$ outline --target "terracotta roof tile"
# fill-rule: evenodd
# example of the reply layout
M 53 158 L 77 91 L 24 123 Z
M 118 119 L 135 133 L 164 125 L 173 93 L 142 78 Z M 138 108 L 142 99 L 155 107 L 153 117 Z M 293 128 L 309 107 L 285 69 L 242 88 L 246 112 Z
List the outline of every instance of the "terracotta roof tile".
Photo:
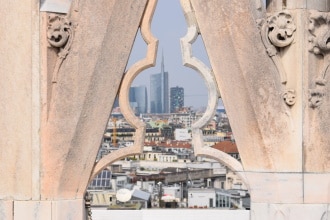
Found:
M 236 143 L 231 141 L 221 141 L 223 142 L 219 142 L 213 146 L 212 147 L 212 148 L 223 151 L 223 152 L 231 154 L 235 153 L 239 153 L 237 147 Z

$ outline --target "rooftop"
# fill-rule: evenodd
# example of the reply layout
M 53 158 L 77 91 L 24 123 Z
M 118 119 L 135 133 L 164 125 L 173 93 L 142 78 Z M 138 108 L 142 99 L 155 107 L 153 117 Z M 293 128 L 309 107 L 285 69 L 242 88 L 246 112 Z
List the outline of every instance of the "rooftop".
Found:
M 233 210 L 211 209 L 156 209 L 148 210 L 144 209 L 140 210 L 132 210 L 128 211 L 122 210 L 108 210 L 92 209 L 92 216 L 93 220 L 103 220 L 107 219 L 116 220 L 130 219 L 141 220 L 155 220 L 153 219 L 162 220 L 166 220 L 170 219 L 174 220 L 178 219 L 182 220 L 205 219 L 215 219 L 238 220 L 249 220 L 250 211 L 246 210 Z
M 219 142 L 213 146 L 211 147 L 213 148 L 224 152 L 229 154 L 238 153 L 239 153 L 238 150 L 236 143 L 231 141 L 221 141 L 223 142 Z

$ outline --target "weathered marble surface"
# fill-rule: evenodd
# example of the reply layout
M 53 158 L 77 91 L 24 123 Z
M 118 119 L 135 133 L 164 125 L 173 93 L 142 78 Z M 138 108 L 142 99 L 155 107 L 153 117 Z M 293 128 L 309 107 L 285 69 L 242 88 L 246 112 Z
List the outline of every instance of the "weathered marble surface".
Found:
M 0 219 L 24 219 L 42 219 L 78 219 L 82 219 L 84 214 L 83 198 L 94 164 L 96 156 L 107 121 L 125 69 L 130 52 L 147 0 L 117 0 L 93 2 L 80 0 L 75 1 L 68 16 L 75 29 L 75 36 L 69 52 L 63 61 L 59 70 L 57 83 L 51 82 L 53 72 L 57 57 L 56 50 L 47 44 L 47 29 L 48 13 L 39 13 L 39 0 L 25 1 L 3 1 L 0 11 L 3 16 L 0 22 L 1 33 L 0 72 L 2 79 L 0 83 L 0 129 L 1 133 L 0 144 Z
M 0 140 L 0 199 L 28 199 L 32 197 L 34 184 L 38 182 L 32 176 L 31 170 L 34 168 L 32 160 L 32 152 L 38 148 L 35 144 L 37 141 L 35 134 L 39 121 L 34 119 L 34 101 L 38 101 L 38 95 L 35 95 L 34 90 L 38 85 L 33 85 L 32 80 L 39 75 L 39 69 L 34 69 L 38 63 L 39 56 L 33 57 L 38 49 L 39 43 L 34 32 L 38 33 L 38 27 L 34 26 L 38 18 L 33 13 L 37 13 L 37 7 L 32 13 L 31 9 L 38 5 L 36 1 L 24 0 L 19 2 L 5 1 L 1 1 L 0 13 L 2 14 L 0 24 L 1 39 L 0 42 L 0 74 L 1 78 L 0 83 L 0 131 L 1 135 Z
M 264 171 L 301 171 L 302 167 L 301 140 L 300 134 L 301 120 L 289 116 L 295 113 L 286 106 L 281 97 L 281 81 L 273 63 L 267 54 L 259 33 L 256 20 L 262 16 L 262 11 L 259 16 L 256 7 L 248 1 L 227 1 L 223 2 L 213 1 L 204 2 L 192 0 L 192 4 L 195 10 L 197 20 L 215 76 L 222 97 L 233 129 L 245 170 Z
M 330 9 L 330 1 L 328 0 L 287 0 L 283 1 L 275 0 L 268 0 L 268 10 L 271 11 L 271 10 L 276 11 L 284 9 L 313 9 L 321 11 L 329 11 Z
M 52 94 L 42 101 L 44 105 L 41 132 L 41 199 L 47 199 L 82 198 L 90 176 L 101 141 L 102 136 L 126 66 L 132 45 L 147 1 L 143 0 L 133 1 L 128 0 L 112 1 L 104 0 L 97 3 L 87 1 L 79 1 L 79 5 L 73 5 L 70 17 L 73 26 L 76 26 L 73 42 L 69 53 L 60 68 L 57 78 L 57 83 L 49 83 L 45 92 Z
M 244 176 L 251 194 L 252 204 L 251 219 L 327 219 L 329 215 L 330 193 L 330 137 L 328 133 L 330 122 L 329 86 L 326 84 L 329 77 L 326 69 L 322 83 L 325 83 L 321 103 L 316 106 L 311 106 L 310 96 L 322 71 L 327 68 L 328 56 L 328 50 L 326 45 L 317 56 L 308 50 L 311 34 L 315 34 L 314 38 L 320 48 L 326 44 L 329 28 L 326 24 L 320 28 L 316 20 L 315 31 L 311 30 L 310 19 L 311 13 L 310 9 L 328 10 L 329 1 L 270 1 L 268 11 L 274 13 L 284 9 L 288 9 L 284 14 L 292 16 L 295 28 L 286 29 L 287 33 L 294 33 L 294 39 L 291 44 L 282 48 L 280 44 L 273 48 L 277 51 L 272 51 L 261 37 L 266 16 L 265 12 L 260 8 L 259 1 L 243 1 L 235 0 L 221 1 L 211 0 L 206 2 L 191 0 L 191 4 L 195 12 L 196 18 L 224 104 L 226 108 L 239 150 L 243 165 L 244 171 L 239 173 Z M 295 92 L 295 102 L 286 103 L 283 95 L 287 88 Z M 285 81 L 281 73 L 278 64 L 283 65 L 283 70 L 286 74 Z M 327 14 L 322 14 L 320 19 L 326 18 Z M 306 215 L 300 214 L 308 210 Z M 277 60 L 273 61 L 275 53 Z M 314 12 L 315 17 L 320 15 Z

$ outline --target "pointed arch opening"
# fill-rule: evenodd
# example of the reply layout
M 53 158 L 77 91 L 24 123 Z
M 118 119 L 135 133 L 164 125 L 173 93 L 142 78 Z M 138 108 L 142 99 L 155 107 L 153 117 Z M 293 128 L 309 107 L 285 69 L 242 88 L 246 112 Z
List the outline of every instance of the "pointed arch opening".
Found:
M 214 199 L 203 207 L 210 207 L 245 208 L 239 203 L 241 196 L 224 196 L 223 191 L 234 189 L 244 192 L 248 195 L 248 190 L 240 173 L 242 169 L 237 148 L 232 151 L 228 148 L 235 149 L 235 143 L 227 116 L 215 82 L 212 78 L 212 71 L 204 47 L 202 38 L 197 31 L 191 33 L 191 26 L 187 26 L 179 1 L 164 1 L 159 1 L 155 13 L 164 15 L 157 17 L 159 23 L 154 19 L 152 25 L 152 31 L 159 40 L 157 55 L 157 61 L 154 67 L 135 72 L 129 83 L 125 83 L 125 78 L 119 91 L 119 98 L 125 94 L 124 105 L 114 105 L 114 110 L 111 115 L 102 145 L 107 159 L 94 175 L 97 175 L 95 179 L 91 180 L 90 191 L 103 182 L 110 184 L 109 189 L 117 190 L 131 184 L 139 187 L 150 194 L 150 204 L 144 203 L 144 207 L 159 207 L 166 206 L 164 196 L 174 189 L 178 190 L 177 206 L 183 208 L 196 207 L 189 203 L 189 192 L 194 188 L 214 190 Z M 137 34 L 126 72 L 126 78 L 131 69 L 144 58 L 143 54 L 147 54 L 142 28 Z M 171 108 L 172 89 L 176 96 L 184 96 L 184 104 L 175 108 Z M 165 19 L 167 10 L 178 10 L 180 18 L 170 22 Z M 136 141 L 136 127 L 126 121 L 135 121 L 141 125 L 143 136 L 139 140 L 139 145 Z M 184 50 L 188 45 L 198 59 L 191 54 L 185 55 Z M 172 30 L 175 26 L 173 22 L 182 23 L 179 29 Z M 180 44 L 187 31 L 186 45 Z M 129 119 L 125 118 L 121 110 L 129 112 Z M 124 182 L 118 173 L 126 173 L 126 178 Z M 161 102 L 153 105 L 151 97 L 156 94 L 153 99 Z M 115 193 L 111 198 L 110 204 L 115 204 Z M 103 180 L 103 176 L 111 176 L 113 181 L 107 179 Z M 169 23 L 170 32 L 165 27 L 165 23 Z M 167 43 L 173 38 L 175 39 L 175 43 Z M 123 152 L 120 156 L 116 155 L 119 150 Z M 186 64 L 189 68 L 183 66 L 182 62 Z M 167 94 L 163 91 L 166 86 Z M 150 100 L 146 103 L 145 97 Z M 155 84 L 160 82 L 160 86 Z M 167 99 L 167 104 L 163 99 Z

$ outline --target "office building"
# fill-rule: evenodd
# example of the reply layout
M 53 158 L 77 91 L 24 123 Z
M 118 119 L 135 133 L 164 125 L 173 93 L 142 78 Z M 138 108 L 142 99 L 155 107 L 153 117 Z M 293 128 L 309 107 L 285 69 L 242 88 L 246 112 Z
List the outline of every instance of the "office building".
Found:
M 169 87 L 168 72 L 165 72 L 164 67 L 164 56 L 162 56 L 161 71 L 161 72 L 156 74 L 152 74 L 150 77 L 150 113 L 169 113 Z
M 134 112 L 137 114 L 147 113 L 148 105 L 147 95 L 147 91 L 146 86 L 138 86 L 134 87 L 131 87 L 129 93 L 129 97 L 130 105 Z
M 176 86 L 177 87 L 171 87 L 170 92 L 170 109 L 171 113 L 174 113 L 178 110 L 184 106 L 184 88 Z

